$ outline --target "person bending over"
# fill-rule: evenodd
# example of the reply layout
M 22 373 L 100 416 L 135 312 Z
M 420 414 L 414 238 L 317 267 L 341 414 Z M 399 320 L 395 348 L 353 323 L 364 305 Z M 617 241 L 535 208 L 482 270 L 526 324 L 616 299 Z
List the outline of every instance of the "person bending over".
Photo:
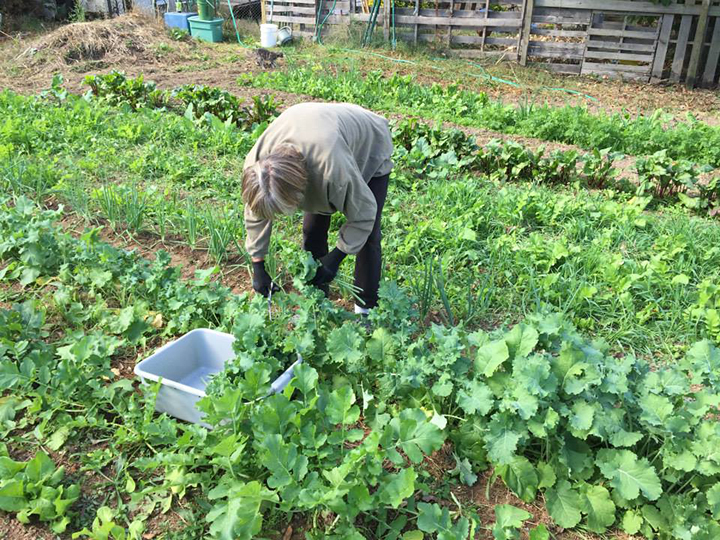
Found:
M 393 143 L 387 120 L 359 106 L 348 104 L 303 103 L 290 107 L 271 123 L 252 148 L 245 161 L 242 182 L 242 197 L 245 204 L 244 216 L 247 232 L 246 247 L 253 261 L 253 287 L 259 294 L 268 295 L 274 285 L 265 268 L 264 260 L 268 252 L 273 219 L 276 214 L 290 214 L 299 209 L 303 209 L 303 248 L 321 263 L 312 284 L 327 292 L 329 284 L 336 276 L 340 265 L 347 255 L 356 255 L 354 278 L 360 300 L 355 307 L 356 313 L 366 313 L 377 305 L 379 283 L 382 265 L 381 242 L 381 216 L 387 192 L 392 163 Z M 336 212 L 343 213 L 347 220 L 340 228 L 336 247 L 330 252 L 328 246 L 328 233 L 331 217 Z

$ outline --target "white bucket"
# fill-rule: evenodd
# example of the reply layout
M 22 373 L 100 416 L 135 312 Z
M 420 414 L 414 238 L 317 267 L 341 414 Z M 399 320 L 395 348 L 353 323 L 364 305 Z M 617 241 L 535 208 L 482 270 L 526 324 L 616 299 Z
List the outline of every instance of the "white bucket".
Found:
M 277 40 L 278 26 L 275 24 L 260 24 L 261 38 L 261 46 L 264 48 L 268 48 L 273 47 L 277 44 Z

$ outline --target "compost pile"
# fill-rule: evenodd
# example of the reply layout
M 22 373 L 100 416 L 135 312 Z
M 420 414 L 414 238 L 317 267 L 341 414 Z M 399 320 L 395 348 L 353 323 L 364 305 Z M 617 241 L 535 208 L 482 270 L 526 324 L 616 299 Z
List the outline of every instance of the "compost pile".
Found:
M 30 49 L 39 52 L 45 51 L 51 54 L 34 54 L 33 61 L 35 65 L 56 62 L 64 64 L 94 60 L 119 61 L 131 59 L 151 59 L 159 44 L 167 42 L 167 37 L 162 28 L 153 22 L 132 13 L 115 18 L 99 21 L 74 23 L 66 25 L 43 37 Z M 179 42 L 173 46 L 181 47 L 190 45 Z

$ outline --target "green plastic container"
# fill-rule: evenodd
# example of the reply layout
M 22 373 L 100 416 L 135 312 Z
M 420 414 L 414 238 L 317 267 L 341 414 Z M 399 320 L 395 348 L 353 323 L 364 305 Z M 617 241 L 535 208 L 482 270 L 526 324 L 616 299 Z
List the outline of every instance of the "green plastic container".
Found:
M 198 16 L 193 16 L 188 19 L 190 27 L 190 32 L 193 37 L 209 42 L 218 43 L 223 41 L 222 25 L 225 19 L 221 18 L 217 18 L 212 20 L 203 20 Z
M 200 19 L 206 21 L 210 21 L 215 20 L 215 16 L 217 11 L 217 0 L 197 0 L 198 15 Z

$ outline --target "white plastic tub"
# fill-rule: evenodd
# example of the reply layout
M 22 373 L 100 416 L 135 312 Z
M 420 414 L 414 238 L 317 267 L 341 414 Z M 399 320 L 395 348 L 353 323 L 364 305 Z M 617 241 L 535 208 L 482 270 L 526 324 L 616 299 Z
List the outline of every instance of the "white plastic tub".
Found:
M 277 43 L 278 27 L 276 24 L 260 24 L 261 38 L 261 46 L 264 48 L 270 48 L 276 46 Z
M 196 407 L 196 402 L 206 395 L 205 389 L 211 376 L 218 373 L 223 369 L 225 362 L 236 357 L 232 347 L 235 338 L 230 334 L 208 329 L 196 329 L 178 339 L 163 346 L 152 355 L 135 366 L 134 373 L 144 382 L 162 380 L 155 407 L 156 410 L 189 422 L 202 424 L 203 413 Z M 276 393 L 282 391 L 293 377 L 293 369 L 302 359 L 297 360 L 271 384 L 271 392 Z

